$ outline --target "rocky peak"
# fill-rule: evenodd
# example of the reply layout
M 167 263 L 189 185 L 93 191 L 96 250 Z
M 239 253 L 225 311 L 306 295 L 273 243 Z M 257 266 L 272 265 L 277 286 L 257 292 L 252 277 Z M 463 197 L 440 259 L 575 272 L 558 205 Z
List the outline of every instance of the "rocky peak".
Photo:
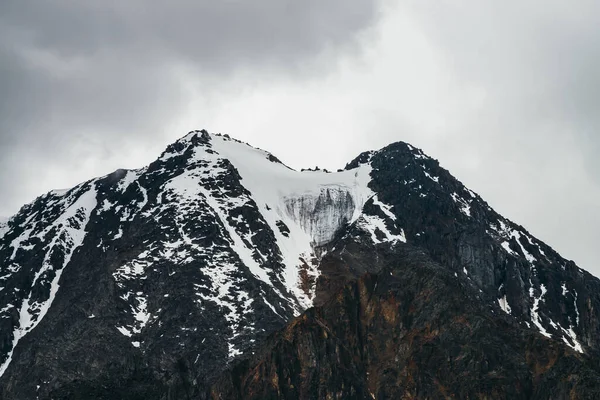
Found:
M 499 376 L 524 361 L 516 353 L 529 354 L 520 393 L 533 393 L 539 387 L 528 374 L 539 376 L 538 360 L 557 357 L 559 375 L 582 365 L 571 361 L 575 352 L 589 358 L 598 351 L 600 332 L 600 281 L 568 261 L 522 227 L 503 217 L 422 151 L 402 142 L 362 154 L 338 172 L 294 171 L 267 152 L 230 137 L 201 130 L 191 132 L 167 147 L 157 160 L 140 169 L 116 171 L 63 191 L 53 191 L 25 206 L 6 223 L 0 223 L 0 384 L 3 398 L 201 398 L 213 382 L 230 382 L 214 389 L 225 393 L 250 374 L 243 366 L 262 365 L 277 369 L 277 397 L 293 386 L 311 388 L 309 382 L 296 382 L 289 371 L 282 375 L 280 362 L 264 356 L 265 352 L 295 365 L 331 365 L 326 375 L 346 371 L 339 361 L 358 372 L 329 384 L 344 383 L 345 390 L 363 394 L 388 396 L 384 388 L 403 382 L 387 380 L 377 367 L 379 360 L 398 375 L 426 379 L 413 365 L 406 365 L 409 374 L 402 375 L 394 363 L 411 355 L 425 359 L 428 343 L 435 343 L 436 360 L 453 360 L 473 377 L 479 372 Z M 480 365 L 488 350 L 495 354 L 511 352 L 497 343 L 512 340 L 513 329 L 517 351 L 503 370 L 500 359 L 488 360 L 489 370 L 471 371 L 469 365 Z M 448 394 L 474 396 L 472 389 L 436 377 Z M 256 372 L 257 393 L 276 377 L 271 370 Z M 241 369 L 229 381 L 220 374 L 228 366 Z M 472 339 L 487 338 L 480 347 L 469 346 L 459 334 Z M 435 317 L 449 303 L 450 320 Z M 424 384 L 432 398 L 442 388 Z M 348 353 L 343 352 L 343 341 L 357 345 Z M 302 349 L 311 349 L 311 359 L 302 359 Z M 353 312 L 371 316 L 358 323 Z M 449 346 L 452 354 L 439 353 L 440 346 Z M 303 342 L 307 330 L 317 334 Z M 374 346 L 369 352 L 360 352 L 363 345 Z M 422 287 L 422 291 L 410 292 L 410 287 Z M 369 372 L 379 384 L 362 374 Z

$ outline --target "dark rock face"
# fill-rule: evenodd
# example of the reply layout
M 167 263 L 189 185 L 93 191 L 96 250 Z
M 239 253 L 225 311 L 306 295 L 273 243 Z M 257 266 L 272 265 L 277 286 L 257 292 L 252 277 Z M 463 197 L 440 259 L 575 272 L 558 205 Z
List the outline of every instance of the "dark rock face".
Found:
M 598 348 L 600 338 L 598 309 L 590 306 L 600 300 L 600 281 L 563 258 L 550 247 L 532 236 L 522 227 L 513 223 L 492 210 L 481 198 L 461 184 L 435 161 L 410 145 L 400 142 L 385 148 L 371 158 L 373 169 L 371 186 L 382 202 L 391 205 L 400 226 L 404 227 L 409 243 L 426 250 L 433 259 L 458 274 L 466 274 L 482 291 L 486 301 L 503 303 L 505 308 L 522 324 L 533 327 L 569 344 L 574 348 L 585 347 Z
M 498 213 L 421 151 L 399 141 L 379 151 L 363 153 L 339 173 L 292 171 L 273 156 L 227 137 L 195 131 L 169 146 L 157 161 L 137 171 L 118 170 L 65 191 L 52 191 L 27 205 L 6 223 L 0 223 L 0 399 L 33 399 L 380 398 L 597 398 L 598 386 L 600 282 Z
M 269 339 L 262 350 L 253 357 L 239 363 L 218 379 L 206 397 L 214 399 L 356 399 L 474 398 L 501 399 L 594 398 L 600 395 L 600 369 L 592 359 L 519 326 L 505 315 L 492 313 L 489 307 L 482 306 L 477 289 L 467 278 L 454 276 L 451 272 L 433 262 L 424 254 L 410 246 L 400 244 L 392 248 L 349 245 L 367 255 L 376 274 L 367 273 L 358 279 L 352 280 L 320 306 L 307 311 Z M 343 266 L 357 262 L 347 253 L 343 255 L 327 255 L 327 262 Z

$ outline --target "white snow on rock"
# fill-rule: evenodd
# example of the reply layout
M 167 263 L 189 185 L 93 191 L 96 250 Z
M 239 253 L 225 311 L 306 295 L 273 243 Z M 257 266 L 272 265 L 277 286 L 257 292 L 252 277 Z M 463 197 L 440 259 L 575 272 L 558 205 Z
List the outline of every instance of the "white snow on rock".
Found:
M 133 320 L 131 324 L 124 326 L 117 326 L 117 329 L 125 336 L 131 337 L 135 334 L 140 334 L 149 322 L 152 317 L 148 310 L 148 301 L 146 296 L 141 292 L 133 293 L 129 292 L 120 297 L 130 304 L 130 310 Z
M 571 323 L 568 330 L 558 324 L 555 324 L 556 329 L 560 328 L 563 333 L 567 335 L 562 337 L 563 342 L 575 350 L 581 353 L 584 353 L 583 349 L 581 345 L 577 340 L 577 336 L 574 330 L 574 327 Z M 577 306 L 577 296 L 576 291 L 573 290 L 574 294 L 575 308 L 577 315 L 576 321 L 576 325 L 580 324 L 579 323 L 579 312 Z M 566 296 L 569 292 L 565 282 L 563 282 L 561 286 L 563 296 Z M 569 322 L 571 319 L 569 316 Z
M 386 221 L 377 216 L 363 214 L 357 222 L 358 226 L 359 226 L 370 234 L 372 242 L 376 244 L 387 242 L 393 242 L 398 241 L 406 243 L 406 239 L 404 231 L 402 229 L 399 234 L 394 234 L 390 232 L 386 224 Z
M 377 195 L 373 195 L 372 198 L 373 203 L 381 209 L 387 217 L 389 217 L 392 221 L 396 221 L 398 219 L 395 215 L 391 210 L 391 206 L 388 205 L 384 203 L 379 200 Z
M 123 177 L 119 182 L 117 186 L 118 190 L 122 192 L 124 192 L 129 186 L 132 183 L 141 175 L 141 171 L 139 170 L 127 170 L 125 175 Z
M 151 317 L 150 313 L 148 312 L 147 299 L 142 292 L 137 292 L 136 295 L 134 304 L 134 312 L 133 314 L 136 321 L 136 325 L 133 331 L 135 333 L 140 333 L 147 324 Z
M 573 329 L 573 326 L 570 326 L 568 330 L 564 328 L 560 328 L 568 335 L 572 342 L 572 343 L 563 336 L 562 339 L 564 343 L 565 343 L 576 351 L 580 353 L 584 353 L 583 349 L 580 343 L 578 342 L 577 337 Z
M 507 300 L 506 295 L 502 296 L 504 297 L 498 299 L 498 302 L 501 309 L 506 313 L 510 315 L 511 313 L 511 308 L 508 303 Z
M 413 151 L 414 152 L 413 154 L 415 158 L 416 159 L 420 160 L 424 160 L 431 159 L 430 157 L 426 155 L 419 149 L 417 149 L 409 145 Z
M 577 305 L 578 294 L 577 293 L 575 290 L 573 290 L 574 294 L 574 306 L 576 313 L 576 325 L 579 326 L 580 316 L 579 311 Z
M 509 254 L 519 256 L 519 254 L 512 250 L 509 246 L 508 241 L 514 238 L 519 246 L 524 256 L 528 262 L 532 264 L 538 260 L 530 253 L 526 250 L 521 241 L 525 241 L 532 245 L 535 245 L 540 251 L 544 255 L 538 243 L 526 233 L 516 228 L 512 222 L 499 220 L 499 227 L 490 224 L 490 228 L 500 237 L 501 245 Z M 507 223 L 514 226 L 510 228 Z
M 510 242 L 505 241 L 501 243 L 501 245 L 507 253 L 511 254 L 512 255 L 517 256 L 518 254 L 511 249 L 509 243 Z
M 454 202 L 459 205 L 461 212 L 468 217 L 471 217 L 471 207 L 468 201 L 459 196 L 455 191 L 451 196 Z
M 125 336 L 130 337 L 132 336 L 132 334 L 130 330 L 124 327 L 119 326 L 118 328 L 117 326 L 117 330 Z
M 539 302 L 544 301 L 543 298 L 547 291 L 546 287 L 542 284 L 540 287 L 541 293 L 539 297 L 535 297 L 533 287 L 530 288 L 530 295 L 533 299 L 533 305 L 531 309 L 531 315 L 532 321 L 537 327 L 541 334 L 549 338 L 553 337 L 546 331 L 541 322 L 541 319 L 538 312 L 539 308 Z
M 531 263 L 532 263 L 538 260 L 537 259 L 527 251 L 521 243 L 522 237 L 527 241 L 531 243 L 531 239 L 526 235 L 522 235 L 519 231 L 515 230 L 514 230 L 510 233 L 511 237 L 515 238 L 521 249 L 527 260 Z
M 433 181 L 433 182 L 438 183 L 439 183 L 439 177 L 433 176 L 426 171 L 423 171 L 426 177 Z
M 4 362 L 0 367 L 0 377 L 5 372 L 12 359 L 12 354 L 19 341 L 36 327 L 47 313 L 58 291 L 60 278 L 64 270 L 68 265 L 75 250 L 82 244 L 86 234 L 85 229 L 92 211 L 97 207 L 95 184 L 92 182 L 89 189 L 73 201 L 72 195 L 60 200 L 65 203 L 65 208 L 61 215 L 50 224 L 45 231 L 57 229 L 51 242 L 45 249 L 46 253 L 40 268 L 35 274 L 30 293 L 21 305 L 19 313 L 19 322 L 18 327 L 13 333 L 13 339 L 12 348 Z M 42 301 L 38 301 L 32 298 L 37 283 L 50 278 L 50 288 L 49 299 Z M 54 265 L 51 261 L 54 252 L 63 252 L 64 258 L 62 265 Z M 37 236 L 43 236 L 43 232 Z
M 9 246 L 13 248 L 13 252 L 9 260 L 13 260 L 15 257 L 18 250 L 22 247 L 22 243 L 28 240 L 32 234 L 33 228 L 32 226 L 31 228 L 25 229 L 19 236 L 14 239 L 13 240 Z
M 344 224 L 356 222 L 361 215 L 364 204 L 374 194 L 369 188 L 371 166 L 365 163 L 354 169 L 335 173 L 319 171 L 297 172 L 278 162 L 269 160 L 272 156 L 267 152 L 223 136 L 212 136 L 211 145 L 218 155 L 229 160 L 239 172 L 243 186 L 250 191 L 263 216 L 275 234 L 285 267 L 283 278 L 286 286 L 295 296 L 304 309 L 311 306 L 313 293 L 306 294 L 300 288 L 300 267 L 316 256 L 315 247 L 326 244 Z M 289 236 L 284 235 L 276 225 L 281 220 L 290 230 Z M 316 277 L 316 268 L 312 268 L 309 273 Z

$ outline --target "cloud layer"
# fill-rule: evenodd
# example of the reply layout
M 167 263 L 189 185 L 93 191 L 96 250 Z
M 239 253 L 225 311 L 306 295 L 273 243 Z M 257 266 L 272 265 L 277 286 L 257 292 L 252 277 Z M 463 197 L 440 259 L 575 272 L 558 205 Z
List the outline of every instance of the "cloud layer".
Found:
M 400 2 L 345 0 L 294 2 L 273 0 L 208 2 L 176 1 L 164 6 L 138 1 L 79 2 L 62 0 L 39 3 L 34 10 L 20 1 L 0 4 L 0 180 L 0 214 L 11 214 L 23 203 L 51 188 L 70 186 L 89 177 L 104 174 L 119 167 L 137 167 L 152 160 L 167 144 L 191 129 L 205 128 L 230 134 L 271 151 L 296 168 L 318 165 L 337 169 L 361 151 L 402 139 L 424 149 L 498 210 L 592 272 L 600 276 L 600 260 L 593 250 L 600 232 L 600 120 L 597 111 L 600 101 L 600 49 L 597 45 L 600 4 L 589 0 L 568 4 L 556 0 L 523 2 L 406 0 Z
M 170 140 L 164 132 L 173 121 L 177 121 L 192 100 L 189 86 L 194 79 L 201 81 L 204 92 L 218 91 L 221 83 L 236 74 L 245 73 L 261 76 L 288 74 L 307 77 L 324 69 L 322 55 L 328 53 L 331 59 L 338 51 L 352 49 L 356 34 L 374 22 L 376 15 L 375 2 L 364 0 L 323 2 L 315 0 L 302 2 L 271 0 L 222 2 L 179 0 L 167 3 L 134 1 L 83 2 L 72 0 L 38 2 L 34 8 L 23 2 L 3 2 L 0 6 L 0 144 L 0 186 L 3 190 L 0 212 L 14 211 L 27 197 L 50 188 L 46 182 L 72 184 L 105 163 L 104 171 L 114 163 L 111 159 L 119 147 L 136 147 L 139 154 L 151 149 L 165 146 Z

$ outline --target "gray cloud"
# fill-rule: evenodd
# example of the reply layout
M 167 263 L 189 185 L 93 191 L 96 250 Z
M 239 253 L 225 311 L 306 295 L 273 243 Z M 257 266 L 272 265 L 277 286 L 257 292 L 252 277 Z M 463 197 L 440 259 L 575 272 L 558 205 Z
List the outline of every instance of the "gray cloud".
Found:
M 499 211 L 599 276 L 600 264 L 594 248 L 600 232 L 600 114 L 596 113 L 600 105 L 600 52 L 597 29 L 600 4 L 591 0 L 567 4 L 558 0 L 524 2 L 406 0 L 399 2 L 371 2 L 366 0 L 218 2 L 179 0 L 163 5 L 138 1 L 79 2 L 59 0 L 36 3 L 35 9 L 22 2 L 0 3 L 0 198 L 0 215 L 12 213 L 23 203 L 49 189 L 68 186 L 119 167 L 138 167 L 152 160 L 164 146 L 189 129 L 206 128 L 227 133 L 269 150 L 294 167 L 321 165 L 334 170 L 362 151 L 402 139 L 424 149 Z
M 521 223 L 562 252 L 565 257 L 571 257 L 596 274 L 600 272 L 600 265 L 594 250 L 594 242 L 600 235 L 600 162 L 597 155 L 600 148 L 600 117 L 597 111 L 600 106 L 600 54 L 598 30 L 600 4 L 592 1 L 583 1 L 571 4 L 553 0 L 541 2 L 497 2 L 485 0 L 471 3 L 426 1 L 410 2 L 409 8 L 429 42 L 440 56 L 448 72 L 462 89 L 455 92 L 457 102 L 463 99 L 468 91 L 474 89 L 482 94 L 481 106 L 474 108 L 464 122 L 447 133 L 448 142 L 453 142 L 454 150 L 426 142 L 449 167 L 501 211 Z
M 506 128 L 505 122 L 516 122 L 514 128 L 521 135 L 540 135 L 539 141 L 547 141 L 558 135 L 577 137 L 576 141 L 587 158 L 589 173 L 600 180 L 600 161 L 595 150 L 600 149 L 600 115 L 596 112 L 600 106 L 600 73 L 600 51 L 597 28 L 600 3 L 586 0 L 571 5 L 557 0 L 527 3 L 511 1 L 501 3 L 485 0 L 467 6 L 463 3 L 429 1 L 414 3 L 415 9 L 431 38 L 445 55 L 453 72 L 465 82 L 483 87 L 493 101 L 500 128 Z M 511 135 L 506 130 L 503 135 Z
M 376 20 L 376 3 L 365 0 L 323 2 L 315 0 L 303 2 L 264 0 L 252 2 L 234 1 L 221 2 L 180 0 L 167 3 L 136 1 L 81 2 L 70 0 L 53 0 L 32 5 L 25 2 L 3 2 L 0 6 L 0 160 L 1 214 L 14 212 L 25 200 L 51 188 L 56 181 L 70 185 L 88 177 L 86 163 L 105 163 L 105 169 L 115 168 L 112 149 L 133 145 L 136 141 L 141 149 L 145 142 L 160 137 L 192 99 L 187 86 L 193 80 L 200 80 L 205 90 L 218 90 L 220 83 L 237 73 L 262 71 L 263 79 L 281 74 L 308 77 L 327 68 L 323 54 L 335 55 L 336 51 L 354 51 L 355 36 Z
M 230 1 L 219 2 L 178 0 L 167 3 L 152 3 L 136 0 L 125 2 L 113 1 L 90 3 L 83 3 L 71 0 L 43 2 L 34 8 L 14 2 L 3 4 L 2 15 L 3 25 L 38 48 L 51 49 L 65 57 L 90 56 L 104 51 L 119 52 L 143 61 L 156 56 L 174 56 L 199 62 L 203 68 L 236 68 L 249 62 L 298 61 L 321 50 L 324 46 L 346 44 L 351 35 L 364 28 L 374 17 L 376 3 L 364 1 L 347 2 L 339 0 L 324 2 L 313 0 L 300 3 L 288 1 L 262 0 L 258 2 Z

